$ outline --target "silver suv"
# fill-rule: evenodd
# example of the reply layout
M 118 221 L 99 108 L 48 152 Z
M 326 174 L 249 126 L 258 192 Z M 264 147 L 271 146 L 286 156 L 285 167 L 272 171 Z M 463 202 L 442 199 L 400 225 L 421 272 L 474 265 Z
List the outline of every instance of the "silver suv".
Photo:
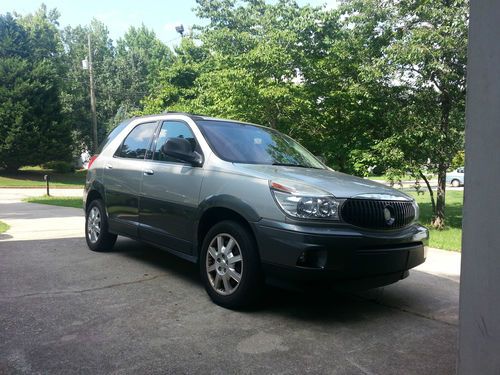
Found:
M 158 246 L 189 261 L 199 263 L 201 277 L 212 300 L 225 307 L 236 308 L 252 303 L 258 296 L 264 281 L 322 285 L 353 285 L 357 287 L 375 287 L 392 283 L 409 276 L 408 270 L 425 261 L 428 230 L 417 223 L 418 207 L 413 199 L 401 192 L 377 183 L 331 170 L 295 141 L 273 129 L 257 125 L 182 113 L 166 113 L 124 121 L 113 130 L 90 161 L 85 188 L 86 238 L 89 248 L 96 251 L 111 250 L 119 234 Z

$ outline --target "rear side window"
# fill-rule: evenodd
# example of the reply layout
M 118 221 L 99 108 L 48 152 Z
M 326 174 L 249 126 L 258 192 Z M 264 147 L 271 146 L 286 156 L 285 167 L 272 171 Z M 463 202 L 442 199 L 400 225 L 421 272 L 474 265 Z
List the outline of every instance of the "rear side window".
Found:
M 121 147 L 117 152 L 117 156 L 124 158 L 140 159 L 144 159 L 145 156 L 150 147 L 157 124 L 156 122 L 151 122 L 149 123 L 144 123 L 137 126 L 131 131 L 125 139 Z
M 102 142 L 101 143 L 99 147 L 98 146 L 97 154 L 100 154 L 108 144 L 112 142 L 116 137 L 130 122 L 130 120 L 128 120 L 123 122 L 118 125 L 107 135 L 106 139 Z
M 179 121 L 166 121 L 162 123 L 162 125 L 158 137 L 153 158 L 154 160 L 163 161 L 179 161 L 166 155 L 161 152 L 161 148 L 169 139 L 174 138 L 184 138 L 188 140 L 191 144 L 193 151 L 196 147 L 196 143 L 194 135 L 189 127 L 186 123 Z

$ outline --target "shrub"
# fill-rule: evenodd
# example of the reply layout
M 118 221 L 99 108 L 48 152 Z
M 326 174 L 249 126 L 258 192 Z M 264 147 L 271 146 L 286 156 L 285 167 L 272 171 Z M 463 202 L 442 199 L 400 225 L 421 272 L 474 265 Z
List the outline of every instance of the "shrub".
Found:
M 463 167 L 465 163 L 465 152 L 462 150 L 461 149 L 453 158 L 451 164 L 451 169 L 456 169 L 460 167 Z
M 53 172 L 62 173 L 70 173 L 74 172 L 74 168 L 73 164 L 68 162 L 62 161 L 51 161 L 46 163 L 42 166 L 46 169 L 49 169 L 55 171 Z

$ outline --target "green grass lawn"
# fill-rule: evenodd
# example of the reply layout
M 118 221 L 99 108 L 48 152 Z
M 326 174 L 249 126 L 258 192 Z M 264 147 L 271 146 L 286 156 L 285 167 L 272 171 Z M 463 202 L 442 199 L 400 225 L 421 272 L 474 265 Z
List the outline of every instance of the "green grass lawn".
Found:
M 365 178 L 377 181 L 381 180 L 385 181 L 389 181 L 389 179 L 386 175 L 383 175 L 379 176 L 369 176 Z M 415 181 L 415 177 L 414 177 L 410 175 L 404 175 L 406 176 L 401 176 L 401 181 Z M 433 176 L 435 175 L 431 176 L 427 176 L 428 179 L 431 180 L 436 178 L 438 176 Z M 420 181 L 421 185 L 422 185 L 426 184 L 420 179 Z
M 65 173 L 63 174 L 54 172 L 37 167 L 30 167 L 28 168 L 22 168 L 15 173 L 11 173 L 0 170 L 0 187 L 45 187 L 46 183 L 44 180 L 44 175 L 50 175 L 50 187 L 79 188 L 83 187 L 85 182 L 86 170 L 82 170 L 71 173 Z
M 0 234 L 6 231 L 10 228 L 7 224 L 1 221 L 0 222 Z
M 78 208 L 83 208 L 82 197 L 61 197 L 45 196 L 40 197 L 32 197 L 24 199 L 25 202 L 44 204 L 59 206 Z
M 449 250 L 460 251 L 461 249 L 462 223 L 463 195 L 463 191 L 446 191 L 446 205 L 445 212 L 446 216 L 445 221 L 446 227 L 444 230 L 440 231 L 433 229 L 430 226 L 432 214 L 432 208 L 428 191 L 425 191 L 425 194 L 417 196 L 415 192 L 410 194 L 415 197 L 420 207 L 420 222 L 430 229 L 430 237 L 429 246 L 431 247 Z

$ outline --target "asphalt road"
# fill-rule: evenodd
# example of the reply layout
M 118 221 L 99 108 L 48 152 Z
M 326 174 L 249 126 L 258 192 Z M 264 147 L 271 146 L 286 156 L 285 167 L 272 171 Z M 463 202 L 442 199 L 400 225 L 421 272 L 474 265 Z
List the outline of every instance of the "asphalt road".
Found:
M 81 210 L 23 203 L 0 199 L 0 220 L 8 222 L 13 228 L 0 237 L 0 374 L 7 374 L 166 374 L 305 374 L 454 374 L 457 348 L 458 278 L 455 270 L 439 265 L 453 263 L 445 252 L 436 252 L 427 266 L 412 272 L 409 278 L 391 286 L 359 294 L 340 293 L 302 294 L 267 288 L 262 305 L 250 311 L 237 312 L 220 308 L 209 300 L 198 277 L 197 267 L 159 250 L 121 237 L 113 252 L 103 254 L 90 252 L 77 228 L 84 229 Z M 44 217 L 52 223 L 50 229 L 39 229 Z M 41 234 L 51 229 L 50 236 Z

